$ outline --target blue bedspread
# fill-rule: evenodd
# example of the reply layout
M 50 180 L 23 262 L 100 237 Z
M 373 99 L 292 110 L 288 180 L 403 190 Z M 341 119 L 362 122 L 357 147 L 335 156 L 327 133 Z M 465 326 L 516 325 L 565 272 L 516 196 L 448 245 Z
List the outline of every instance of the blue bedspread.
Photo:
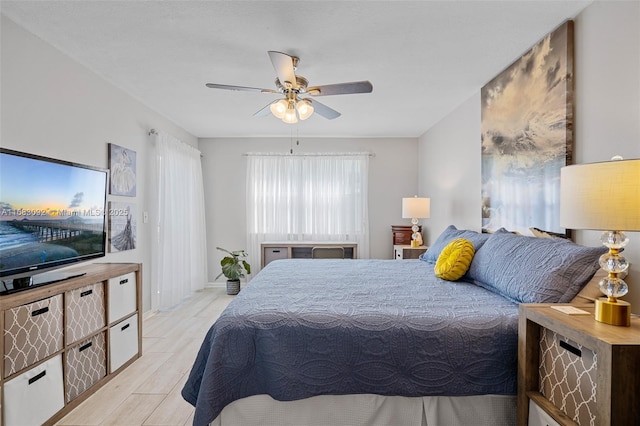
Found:
M 228 306 L 207 334 L 182 393 L 183 397 L 196 407 L 194 425 L 205 425 L 215 419 L 226 405 L 240 398 L 263 393 L 282 401 L 295 400 L 323 394 L 372 394 L 412 396 L 502 394 L 516 395 L 518 305 L 471 283 L 445 281 L 435 278 L 431 264 L 416 260 L 312 260 L 296 259 L 273 261 L 257 275 Z

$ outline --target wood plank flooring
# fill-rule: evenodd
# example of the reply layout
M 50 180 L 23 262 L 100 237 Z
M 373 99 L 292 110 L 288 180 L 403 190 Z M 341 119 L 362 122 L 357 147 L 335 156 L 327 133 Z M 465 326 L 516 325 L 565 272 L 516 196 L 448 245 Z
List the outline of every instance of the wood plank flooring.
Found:
M 211 287 L 198 292 L 173 311 L 157 313 L 143 320 L 143 356 L 95 393 L 56 424 L 63 426 L 108 425 L 129 426 L 140 425 L 153 426 L 166 425 L 171 426 L 192 425 L 194 408 L 185 401 L 180 394 L 201 343 L 208 329 L 234 296 L 227 296 L 225 287 Z

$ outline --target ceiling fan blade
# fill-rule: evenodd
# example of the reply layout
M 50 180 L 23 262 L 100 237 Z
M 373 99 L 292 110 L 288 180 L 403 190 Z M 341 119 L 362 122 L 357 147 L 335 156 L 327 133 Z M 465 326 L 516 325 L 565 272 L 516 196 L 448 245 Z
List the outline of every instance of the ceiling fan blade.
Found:
M 372 93 L 373 88 L 372 84 L 368 81 L 359 81 L 353 82 L 309 87 L 305 91 L 312 96 L 322 96 L 346 94 L 367 93 Z
M 294 70 L 294 62 L 293 57 L 284 53 L 275 51 L 268 51 L 269 56 L 275 70 L 279 79 L 281 84 L 284 86 L 286 82 L 290 82 L 293 88 L 297 88 L 297 83 Z
M 207 83 L 206 86 L 210 88 L 237 91 L 248 91 L 252 92 L 271 93 L 278 93 L 280 92 L 270 89 L 266 89 L 250 87 L 240 86 L 227 85 L 219 84 Z
M 314 112 L 322 116 L 327 119 L 331 120 L 340 117 L 341 113 L 315 100 L 308 99 L 314 108 Z
M 262 117 L 267 115 L 271 113 L 270 108 L 271 104 L 278 101 L 279 100 L 274 100 L 276 101 L 271 102 L 264 107 L 253 114 L 254 117 Z

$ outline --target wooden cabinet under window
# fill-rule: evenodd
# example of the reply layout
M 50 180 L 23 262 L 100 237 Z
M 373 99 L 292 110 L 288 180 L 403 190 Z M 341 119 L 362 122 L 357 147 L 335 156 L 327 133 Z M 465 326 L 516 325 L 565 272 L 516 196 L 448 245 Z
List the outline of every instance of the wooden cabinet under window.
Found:
M 141 313 L 141 265 L 132 263 L 97 263 L 73 269 L 85 273 L 82 276 L 0 297 L 0 327 L 3 331 L 3 337 L 0 341 L 0 351 L 3 355 L 0 378 L 2 401 L 2 425 L 52 425 L 105 384 L 142 354 Z
M 261 264 L 262 268 L 272 261 L 280 259 L 312 258 L 312 252 L 314 247 L 342 247 L 344 250 L 344 258 L 349 259 L 357 259 L 357 243 L 337 242 L 325 242 L 267 242 L 261 244 Z

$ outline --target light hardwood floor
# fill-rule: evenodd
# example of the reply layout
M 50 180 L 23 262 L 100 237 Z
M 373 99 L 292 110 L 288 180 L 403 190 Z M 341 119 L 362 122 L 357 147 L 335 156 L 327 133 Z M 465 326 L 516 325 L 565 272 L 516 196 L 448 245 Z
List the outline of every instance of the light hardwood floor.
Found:
M 108 383 L 57 423 L 57 425 L 73 426 L 88 425 L 117 425 L 121 426 L 144 425 L 164 425 L 175 426 L 192 424 L 194 408 L 179 395 L 202 341 L 208 329 L 234 296 L 227 296 L 225 287 L 213 287 L 200 291 L 173 311 L 154 314 L 143 321 L 143 356 Z

